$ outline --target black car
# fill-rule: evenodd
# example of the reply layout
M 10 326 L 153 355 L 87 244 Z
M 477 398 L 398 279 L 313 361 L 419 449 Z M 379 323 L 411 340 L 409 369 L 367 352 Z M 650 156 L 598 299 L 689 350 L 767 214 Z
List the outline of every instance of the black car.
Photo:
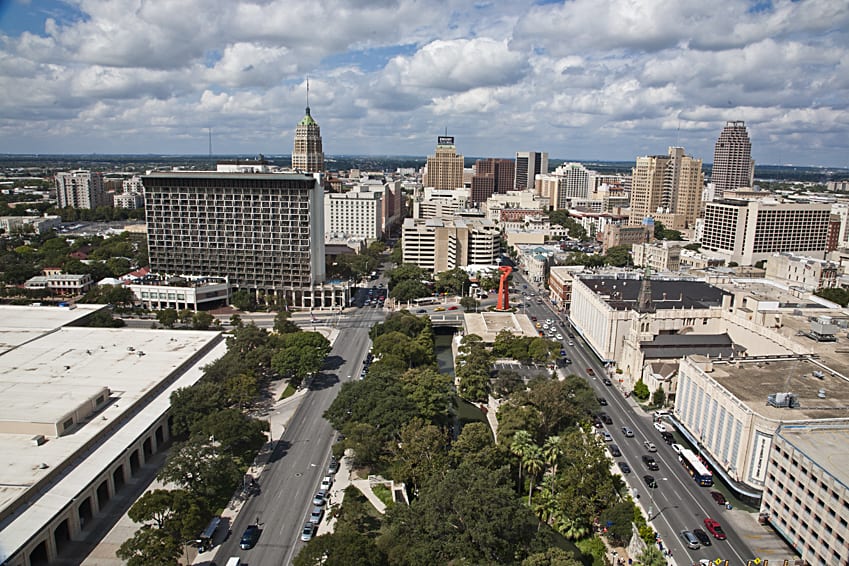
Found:
M 647 468 L 652 471 L 656 471 L 660 469 L 654 458 L 649 455 L 642 455 L 642 459 Z
M 604 385 L 608 386 L 612 386 L 612 381 L 608 378 L 604 378 L 603 381 Z
M 651 475 L 644 475 L 643 478 L 646 484 L 649 488 L 657 488 L 657 484 L 655 478 Z
M 620 457 L 621 455 L 621 451 L 617 445 L 613 444 L 612 443 L 609 447 L 610 452 L 613 457 Z
M 623 474 L 627 474 L 631 472 L 631 468 L 630 467 L 626 462 L 621 462 L 621 461 L 617 463 L 619 467 Z
M 247 550 L 253 548 L 257 543 L 261 533 L 258 525 L 249 525 L 244 532 L 240 541 L 240 548 L 243 550 Z
M 674 443 L 674 438 L 671 432 L 666 431 L 661 433 L 661 435 L 663 439 L 666 443 L 670 445 Z
M 700 543 L 704 546 L 711 546 L 711 540 L 705 531 L 699 528 L 692 529 L 694 535 L 698 538 Z
M 604 406 L 608 405 L 608 404 L 607 400 L 603 397 L 598 397 L 598 401 L 600 405 Z
M 612 424 L 612 419 L 607 413 L 601 412 L 603 413 L 599 413 L 598 417 L 606 424 Z

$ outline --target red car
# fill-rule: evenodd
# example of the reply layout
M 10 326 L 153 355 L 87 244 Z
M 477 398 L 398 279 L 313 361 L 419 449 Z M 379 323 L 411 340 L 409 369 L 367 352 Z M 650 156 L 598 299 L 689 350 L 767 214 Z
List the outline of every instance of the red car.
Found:
M 722 505 L 724 506 L 726 503 L 726 499 L 722 493 L 714 490 L 710 492 L 710 494 L 717 504 Z
M 456 305 L 451 305 L 453 306 L 449 306 L 448 309 L 450 311 L 457 310 L 458 308 L 458 306 Z
M 704 524 L 706 528 L 716 539 L 721 540 L 725 540 L 726 536 L 719 522 L 709 517 L 704 519 Z
M 589 376 L 590 374 L 590 376 L 594 375 L 594 370 L 591 368 L 587 368 L 587 370 L 586 370 Z

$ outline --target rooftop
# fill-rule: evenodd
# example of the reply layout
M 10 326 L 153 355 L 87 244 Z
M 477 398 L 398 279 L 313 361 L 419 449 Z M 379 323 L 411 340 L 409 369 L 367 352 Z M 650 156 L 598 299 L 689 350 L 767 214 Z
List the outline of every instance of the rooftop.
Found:
M 153 330 L 149 329 L 69 327 L 63 326 L 104 306 L 100 305 L 81 305 L 76 308 L 0 306 L 0 334 L 6 338 L 6 348 L 0 355 L 0 413 L 5 432 L 0 433 L 0 453 L 6 456 L 0 474 L 0 548 L 14 548 L 29 537 L 74 497 L 107 465 L 126 450 L 127 445 L 168 409 L 170 392 L 176 388 L 190 385 L 202 375 L 201 367 L 223 354 L 225 348 L 218 332 Z M 32 428 L 64 417 L 101 391 L 107 394 L 106 402 L 62 436 L 48 436 L 46 443 L 36 447 L 32 442 Z M 207 352 L 191 369 L 183 366 L 201 352 Z M 29 498 L 27 507 L 20 505 L 24 498 Z M 86 450 L 86 457 L 79 457 L 80 450 Z
M 487 343 L 493 343 L 498 333 L 505 329 L 517 336 L 538 337 L 538 332 L 533 323 L 528 316 L 509 312 L 484 312 L 482 313 L 466 313 L 464 316 L 466 333 L 479 335 Z
M 713 361 L 710 377 L 760 415 L 778 421 L 793 421 L 819 419 L 849 418 L 849 380 L 846 376 L 846 365 L 840 368 L 834 368 L 805 357 L 774 358 L 727 361 Z M 780 408 L 767 405 L 767 394 L 792 392 L 799 401 L 799 408 Z M 825 398 L 818 398 L 819 390 L 824 390 Z
M 726 292 L 712 285 L 701 281 L 687 280 L 651 279 L 652 302 L 655 310 L 676 309 L 700 309 L 720 306 Z M 579 279 L 591 290 L 604 299 L 609 306 L 616 310 L 626 310 L 635 309 L 642 280 L 638 279 L 588 275 L 579 275 Z
M 849 426 L 845 425 L 829 426 L 782 426 L 778 434 L 843 484 L 844 488 L 849 489 L 849 453 L 846 449 L 847 440 L 849 440 Z

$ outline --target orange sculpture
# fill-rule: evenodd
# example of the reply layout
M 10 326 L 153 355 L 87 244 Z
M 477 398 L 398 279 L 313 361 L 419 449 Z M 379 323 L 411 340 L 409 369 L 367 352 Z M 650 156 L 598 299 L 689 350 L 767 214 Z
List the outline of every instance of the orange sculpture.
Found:
M 497 305 L 495 310 L 500 311 L 506 311 L 510 309 L 509 302 L 509 291 L 508 278 L 512 272 L 512 267 L 508 266 L 500 266 L 499 269 L 502 273 L 500 280 Z

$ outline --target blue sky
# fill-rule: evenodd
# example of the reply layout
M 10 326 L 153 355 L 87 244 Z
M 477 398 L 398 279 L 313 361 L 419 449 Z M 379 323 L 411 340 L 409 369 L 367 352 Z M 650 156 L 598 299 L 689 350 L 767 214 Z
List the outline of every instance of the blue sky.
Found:
M 558 159 L 631 160 L 640 155 L 665 153 L 669 145 L 683 145 L 690 155 L 712 162 L 713 144 L 726 120 L 746 121 L 757 163 L 849 166 L 849 4 L 844 0 L 724 0 L 721 11 L 705 1 L 603 0 L 537 1 L 383 0 L 0 0 L 0 153 L 206 153 L 208 127 L 213 127 L 216 153 L 290 153 L 294 128 L 305 110 L 305 80 L 309 78 L 311 112 L 321 126 L 326 153 L 427 155 L 444 129 L 455 136 L 458 150 L 468 156 L 512 156 L 516 151 L 541 150 Z

